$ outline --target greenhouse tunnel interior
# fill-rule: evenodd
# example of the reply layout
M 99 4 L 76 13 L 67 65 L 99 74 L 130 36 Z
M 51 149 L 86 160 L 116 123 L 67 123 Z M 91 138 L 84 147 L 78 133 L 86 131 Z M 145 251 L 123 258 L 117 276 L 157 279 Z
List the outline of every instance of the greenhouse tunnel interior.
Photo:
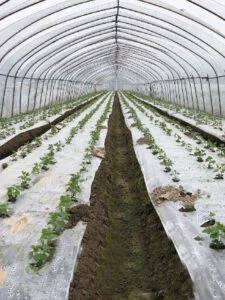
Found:
M 89 300 L 156 299 L 169 300 L 221 300 L 225 299 L 225 129 L 225 0 L 0 0 L 0 292 L 0 300 Z

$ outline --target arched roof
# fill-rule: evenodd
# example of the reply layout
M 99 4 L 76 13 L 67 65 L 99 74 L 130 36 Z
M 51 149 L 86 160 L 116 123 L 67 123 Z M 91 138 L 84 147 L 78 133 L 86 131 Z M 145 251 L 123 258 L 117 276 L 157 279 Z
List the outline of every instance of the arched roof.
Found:
M 0 2 L 0 73 L 9 76 L 15 76 L 23 78 L 74 80 L 78 82 L 89 83 L 104 86 L 105 88 L 114 86 L 117 82 L 121 85 L 146 84 L 153 81 L 171 79 L 184 78 L 190 76 L 216 76 L 224 74 L 225 50 L 225 35 L 224 28 L 225 2 L 216 0 L 142 0 L 49 0 L 13 0 Z

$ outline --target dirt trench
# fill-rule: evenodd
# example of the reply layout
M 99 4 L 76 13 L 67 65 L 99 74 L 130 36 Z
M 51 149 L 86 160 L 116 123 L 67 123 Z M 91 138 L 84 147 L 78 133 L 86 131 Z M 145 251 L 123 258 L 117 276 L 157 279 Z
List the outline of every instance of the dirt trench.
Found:
M 181 262 L 173 244 L 167 237 L 159 218 L 150 202 L 142 174 L 134 152 L 131 135 L 125 124 L 118 98 L 116 95 L 113 107 L 113 112 L 109 120 L 109 128 L 106 140 L 106 156 L 96 174 L 92 187 L 91 200 L 91 206 L 88 212 L 82 208 L 85 213 L 72 208 L 69 227 L 73 227 L 80 218 L 87 222 L 87 229 L 83 241 L 82 250 L 70 290 L 69 300 L 92 300 L 99 299 L 103 300 L 142 299 L 163 299 L 174 300 L 193 299 L 192 283 L 188 272 Z

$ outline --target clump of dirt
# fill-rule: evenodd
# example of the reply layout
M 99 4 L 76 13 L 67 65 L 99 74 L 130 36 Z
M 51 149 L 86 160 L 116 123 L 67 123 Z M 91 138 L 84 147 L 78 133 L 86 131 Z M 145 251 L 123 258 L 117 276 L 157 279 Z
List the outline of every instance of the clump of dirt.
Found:
M 151 198 L 154 203 L 158 206 L 163 202 L 166 201 L 181 202 L 186 205 L 190 204 L 194 204 L 198 197 L 200 193 L 199 189 L 196 193 L 193 194 L 180 189 L 173 186 L 163 186 L 165 187 L 161 187 L 155 188 L 151 195 Z
M 103 129 L 107 129 L 107 126 L 103 125 L 99 125 L 101 126 L 98 128 Z
M 149 144 L 149 138 L 143 137 L 141 139 L 140 137 L 137 141 L 137 145 L 140 145 Z
M 109 120 L 109 129 L 106 140 L 106 155 L 96 173 L 91 192 L 89 220 L 82 244 L 82 250 L 71 286 L 69 300 L 78 300 L 135 299 L 170 300 L 174 299 L 185 300 L 193 298 L 192 283 L 186 268 L 181 263 L 173 244 L 167 237 L 160 220 L 151 203 L 148 195 L 142 173 L 134 152 L 131 135 L 125 124 L 118 98 L 116 97 L 112 114 Z M 76 224 L 77 218 L 71 215 L 71 226 Z
M 101 147 L 96 147 L 93 151 L 92 155 L 94 156 L 102 159 L 105 158 L 105 148 Z
M 69 209 L 68 210 L 69 215 L 70 213 L 70 218 L 69 222 L 65 225 L 65 228 L 73 228 L 79 221 L 88 222 L 90 221 L 91 215 L 91 210 L 89 205 L 83 204 L 79 204 L 81 205 L 78 205 Z

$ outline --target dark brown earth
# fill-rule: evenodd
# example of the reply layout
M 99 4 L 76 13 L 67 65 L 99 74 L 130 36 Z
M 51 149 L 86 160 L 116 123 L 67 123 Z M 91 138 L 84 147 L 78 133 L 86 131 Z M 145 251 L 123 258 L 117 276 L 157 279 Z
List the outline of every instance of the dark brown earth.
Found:
M 102 162 L 93 182 L 90 201 L 91 205 L 90 210 L 86 210 L 82 219 L 88 222 L 87 229 L 83 241 L 83 248 L 70 290 L 69 300 L 91 300 L 154 299 L 180 300 L 193 298 L 192 283 L 186 269 L 181 263 L 173 244 L 167 237 L 159 218 L 150 202 L 142 174 L 133 149 L 131 135 L 125 124 L 118 98 L 116 97 L 112 114 L 109 120 L 109 129 L 106 141 L 106 155 Z M 74 226 L 77 222 L 81 213 L 74 209 L 70 218 L 70 227 Z

